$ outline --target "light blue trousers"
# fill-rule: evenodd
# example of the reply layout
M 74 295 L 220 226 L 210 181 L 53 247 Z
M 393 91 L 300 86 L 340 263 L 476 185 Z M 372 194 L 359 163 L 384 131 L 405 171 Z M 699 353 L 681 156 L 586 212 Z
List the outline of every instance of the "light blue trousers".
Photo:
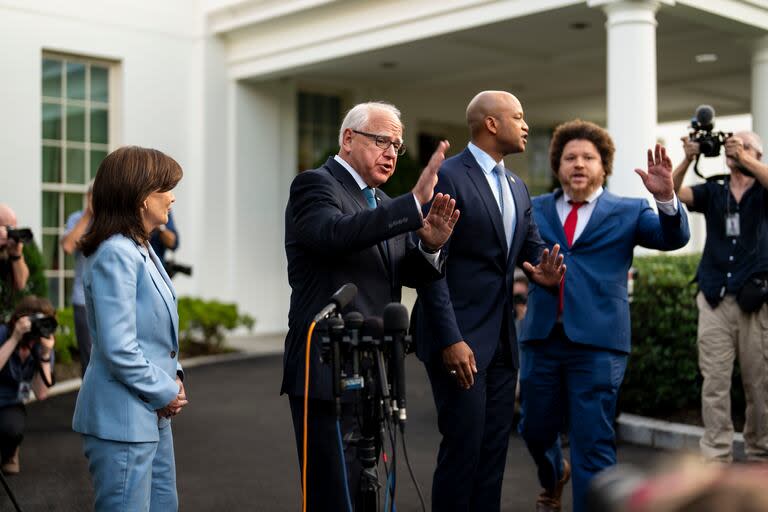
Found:
M 94 511 L 99 512 L 173 512 L 178 510 L 178 501 L 172 431 L 169 424 L 159 428 L 159 442 L 122 442 L 103 439 L 83 434 L 84 452 L 87 458 L 95 492 Z

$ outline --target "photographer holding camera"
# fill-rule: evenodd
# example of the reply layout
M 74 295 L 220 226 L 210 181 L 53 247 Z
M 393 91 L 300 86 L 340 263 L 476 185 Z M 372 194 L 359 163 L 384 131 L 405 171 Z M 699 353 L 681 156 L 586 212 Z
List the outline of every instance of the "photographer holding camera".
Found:
M 8 205 L 0 204 L 0 320 L 4 320 L 13 308 L 17 291 L 21 291 L 26 287 L 30 272 L 23 254 L 24 241 L 20 235 L 24 235 L 29 230 L 16 230 L 17 223 L 16 214 Z
M 47 299 L 29 295 L 23 298 L 15 309 L 8 324 L 0 324 L 0 454 L 2 458 L 2 473 L 7 474 L 18 474 L 20 469 L 19 464 L 19 447 L 23 439 L 26 413 L 24 402 L 28 400 L 32 391 L 39 400 L 47 398 L 47 388 L 53 385 L 53 349 L 55 341 L 53 334 L 57 326 L 54 308 Z
M 731 173 L 722 180 L 712 180 L 690 187 L 681 186 L 688 168 L 701 152 L 708 156 L 715 156 L 702 150 L 699 137 L 683 138 L 685 158 L 674 171 L 673 180 L 679 199 L 693 212 L 703 213 L 706 220 L 707 239 L 696 277 L 700 290 L 697 296 L 699 366 L 703 377 L 702 396 L 702 415 L 705 431 L 700 443 L 703 455 L 709 459 L 727 462 L 732 460 L 733 425 L 731 418 L 730 386 L 734 361 L 738 354 L 747 404 L 744 432 L 745 448 L 747 459 L 768 462 L 768 343 L 768 308 L 765 304 L 768 268 L 768 166 L 760 161 L 763 151 L 762 142 L 756 133 L 744 131 L 727 137 L 724 143 L 727 165 Z

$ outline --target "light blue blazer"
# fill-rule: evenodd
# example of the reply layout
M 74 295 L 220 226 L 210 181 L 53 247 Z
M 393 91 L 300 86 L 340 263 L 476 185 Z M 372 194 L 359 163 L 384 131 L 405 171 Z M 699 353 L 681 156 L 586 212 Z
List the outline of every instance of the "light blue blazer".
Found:
M 179 388 L 176 382 L 177 371 L 182 371 L 178 359 L 178 319 L 176 295 L 172 284 L 155 252 L 118 233 L 101 243 L 96 252 L 86 259 L 83 280 L 88 324 L 92 339 L 92 354 L 77 400 L 73 421 L 74 431 L 108 440 L 127 442 L 155 442 L 159 440 L 158 428 L 171 420 L 158 418 L 155 410 L 165 406 L 177 396 Z

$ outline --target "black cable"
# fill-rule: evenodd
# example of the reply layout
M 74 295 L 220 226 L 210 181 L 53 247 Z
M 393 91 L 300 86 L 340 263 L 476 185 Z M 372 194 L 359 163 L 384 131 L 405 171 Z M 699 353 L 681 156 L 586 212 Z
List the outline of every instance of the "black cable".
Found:
M 426 507 L 422 491 L 416 479 L 409 459 L 405 434 L 405 425 L 402 423 L 400 423 L 400 428 L 403 447 L 403 451 L 408 470 L 413 483 L 415 487 L 421 504 L 422 512 L 426 512 Z
M 5 489 L 8 496 L 11 500 L 17 512 L 22 512 L 22 509 L 20 507 L 3 474 L 0 471 L 0 481 Z

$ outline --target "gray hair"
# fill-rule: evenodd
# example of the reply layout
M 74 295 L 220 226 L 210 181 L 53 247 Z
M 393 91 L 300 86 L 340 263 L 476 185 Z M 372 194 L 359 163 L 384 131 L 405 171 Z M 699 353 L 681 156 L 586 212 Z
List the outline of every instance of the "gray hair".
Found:
M 347 113 L 341 125 L 339 132 L 339 146 L 341 147 L 343 143 L 343 136 L 346 129 L 357 130 L 361 130 L 365 128 L 369 121 L 371 114 L 377 112 L 384 112 L 392 114 L 398 121 L 402 129 L 403 125 L 400 117 L 401 113 L 394 105 L 384 102 L 376 101 L 357 104 L 351 109 Z
M 735 135 L 742 139 L 743 142 L 747 143 L 752 146 L 761 157 L 763 154 L 763 144 L 761 139 L 758 134 L 752 131 L 741 131 L 734 134 Z

